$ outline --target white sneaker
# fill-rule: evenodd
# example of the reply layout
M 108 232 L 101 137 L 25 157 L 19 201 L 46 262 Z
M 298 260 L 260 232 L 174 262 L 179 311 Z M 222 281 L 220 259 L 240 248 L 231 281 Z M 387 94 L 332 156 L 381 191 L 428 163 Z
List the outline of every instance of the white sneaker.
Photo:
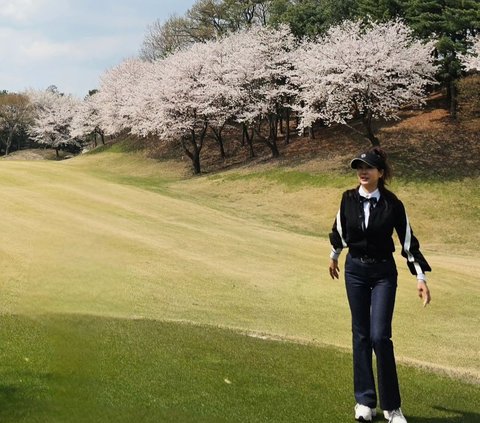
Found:
M 376 416 L 376 409 L 371 409 L 370 407 L 359 404 L 355 404 L 355 419 L 358 421 L 367 422 L 371 422 L 372 418 Z
M 389 411 L 384 410 L 384 416 L 388 421 L 388 423 L 407 423 L 407 421 L 402 412 L 400 408 L 397 409 Z

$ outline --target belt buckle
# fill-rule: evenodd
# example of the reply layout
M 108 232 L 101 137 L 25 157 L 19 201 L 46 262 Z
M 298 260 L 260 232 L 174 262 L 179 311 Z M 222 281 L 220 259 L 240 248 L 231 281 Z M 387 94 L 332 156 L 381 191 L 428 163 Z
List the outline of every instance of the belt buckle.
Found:
M 360 260 L 363 264 L 372 264 L 377 263 L 377 260 L 375 258 L 365 257 L 361 257 Z

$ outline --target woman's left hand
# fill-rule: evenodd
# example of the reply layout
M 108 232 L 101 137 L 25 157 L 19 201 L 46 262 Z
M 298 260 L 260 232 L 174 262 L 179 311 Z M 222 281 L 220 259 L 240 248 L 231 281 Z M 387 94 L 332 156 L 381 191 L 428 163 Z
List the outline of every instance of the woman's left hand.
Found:
M 426 305 L 430 303 L 431 299 L 431 295 L 428 287 L 426 282 L 418 279 L 417 283 L 417 287 L 418 295 L 423 301 L 423 306 L 426 307 Z

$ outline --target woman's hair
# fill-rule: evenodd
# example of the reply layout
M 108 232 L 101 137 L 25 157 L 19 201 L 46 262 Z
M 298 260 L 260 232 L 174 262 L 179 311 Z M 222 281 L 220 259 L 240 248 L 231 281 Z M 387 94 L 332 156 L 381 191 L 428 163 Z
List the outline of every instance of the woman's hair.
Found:
M 388 160 L 387 155 L 385 151 L 379 147 L 374 147 L 369 150 L 369 152 L 375 154 L 381 158 L 384 164 L 384 168 L 379 170 L 383 170 L 383 175 L 381 179 L 380 177 L 378 184 L 380 189 L 384 189 L 386 184 L 387 186 L 389 182 L 390 182 L 393 176 L 391 167 Z

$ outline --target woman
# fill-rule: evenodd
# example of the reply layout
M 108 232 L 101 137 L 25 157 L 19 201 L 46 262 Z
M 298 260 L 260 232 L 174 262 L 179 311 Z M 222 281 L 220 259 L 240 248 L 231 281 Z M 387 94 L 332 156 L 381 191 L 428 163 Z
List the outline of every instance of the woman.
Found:
M 351 167 L 357 170 L 359 187 L 344 192 L 339 211 L 335 220 L 330 238 L 332 249 L 329 271 L 332 279 L 339 278 L 338 258 L 343 248 L 349 248 L 345 266 L 345 278 L 347 295 L 352 316 L 353 352 L 355 407 L 355 419 L 359 421 L 371 421 L 376 414 L 377 398 L 372 366 L 372 348 L 375 353 L 377 362 L 377 375 L 380 405 L 384 412 L 385 418 L 391 423 L 407 423 L 400 408 L 401 404 L 391 333 L 391 327 L 397 283 L 397 270 L 392 254 L 395 248 L 392 238 L 393 230 L 397 231 L 402 247 L 402 256 L 406 258 L 411 273 L 416 276 L 418 293 L 425 307 L 430 301 L 430 293 L 426 283 L 425 272 L 432 270 L 419 249 L 419 242 L 413 234 L 402 202 L 391 192 L 384 187 L 391 177 L 391 169 L 382 150 L 375 148 L 351 160 Z

